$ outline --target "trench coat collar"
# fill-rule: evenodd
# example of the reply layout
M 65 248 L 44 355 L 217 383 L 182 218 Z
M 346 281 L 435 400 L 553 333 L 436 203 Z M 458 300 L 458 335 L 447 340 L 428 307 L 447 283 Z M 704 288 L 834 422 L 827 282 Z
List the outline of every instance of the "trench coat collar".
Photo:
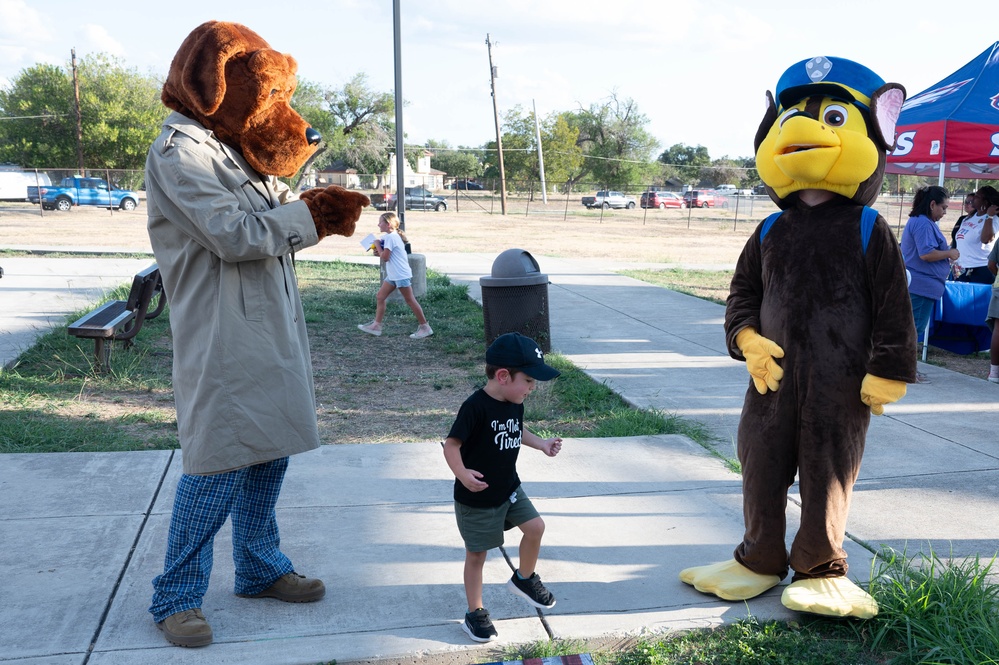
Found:
M 269 201 L 272 208 L 277 207 L 280 203 L 270 182 L 271 178 L 263 176 L 252 168 L 241 154 L 215 137 L 212 131 L 206 128 L 195 120 L 178 112 L 174 111 L 164 120 L 164 126 L 181 133 L 200 143 L 214 143 L 238 169 L 246 176 L 247 180 L 258 192 L 265 199 Z

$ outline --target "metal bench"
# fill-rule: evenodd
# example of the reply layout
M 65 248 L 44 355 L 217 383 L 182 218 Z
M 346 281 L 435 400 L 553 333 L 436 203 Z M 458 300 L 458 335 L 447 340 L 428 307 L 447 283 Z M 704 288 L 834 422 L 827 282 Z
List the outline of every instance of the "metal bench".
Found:
M 125 349 L 129 347 L 145 321 L 156 318 L 163 310 L 166 304 L 166 299 L 157 265 L 153 265 L 134 275 L 128 300 L 115 300 L 107 303 L 77 320 L 67 327 L 68 334 L 81 338 L 92 338 L 95 342 L 96 370 L 103 372 L 110 370 L 110 352 L 113 341 L 123 341 Z M 150 305 L 154 299 L 158 299 L 154 308 L 150 311 Z

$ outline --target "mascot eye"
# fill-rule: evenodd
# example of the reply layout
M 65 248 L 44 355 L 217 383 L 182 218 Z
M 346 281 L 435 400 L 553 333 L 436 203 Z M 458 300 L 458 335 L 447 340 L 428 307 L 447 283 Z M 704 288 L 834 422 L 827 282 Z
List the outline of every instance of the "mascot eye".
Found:
M 832 104 L 825 109 L 822 120 L 827 125 L 835 127 L 843 126 L 849 117 L 849 113 L 846 107 L 838 104 Z
M 801 109 L 791 108 L 784 113 L 779 119 L 778 124 L 782 127 L 787 121 L 793 117 L 800 115 L 804 115 L 808 117 L 812 117 L 810 115 Z
M 272 96 L 272 97 L 277 95 L 279 91 L 276 89 L 272 89 L 270 92 L 270 96 Z

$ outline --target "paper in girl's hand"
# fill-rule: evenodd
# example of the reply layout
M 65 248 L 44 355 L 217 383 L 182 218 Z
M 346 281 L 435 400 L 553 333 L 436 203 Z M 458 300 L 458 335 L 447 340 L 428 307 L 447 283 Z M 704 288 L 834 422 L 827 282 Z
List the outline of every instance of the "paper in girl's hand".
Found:
M 375 242 L 377 238 L 374 233 L 369 233 L 365 238 L 360 241 L 360 244 L 364 250 L 369 250 Z

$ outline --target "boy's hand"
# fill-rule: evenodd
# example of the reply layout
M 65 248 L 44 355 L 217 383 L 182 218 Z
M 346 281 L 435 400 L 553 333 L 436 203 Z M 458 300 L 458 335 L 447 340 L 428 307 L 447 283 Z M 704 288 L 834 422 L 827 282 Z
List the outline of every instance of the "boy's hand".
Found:
M 562 439 L 558 437 L 543 440 L 541 449 L 548 457 L 555 457 L 560 452 L 561 448 Z
M 472 492 L 479 492 L 488 488 L 488 484 L 480 479 L 483 478 L 483 474 L 474 470 L 466 468 L 458 477 L 458 479 L 466 489 Z

